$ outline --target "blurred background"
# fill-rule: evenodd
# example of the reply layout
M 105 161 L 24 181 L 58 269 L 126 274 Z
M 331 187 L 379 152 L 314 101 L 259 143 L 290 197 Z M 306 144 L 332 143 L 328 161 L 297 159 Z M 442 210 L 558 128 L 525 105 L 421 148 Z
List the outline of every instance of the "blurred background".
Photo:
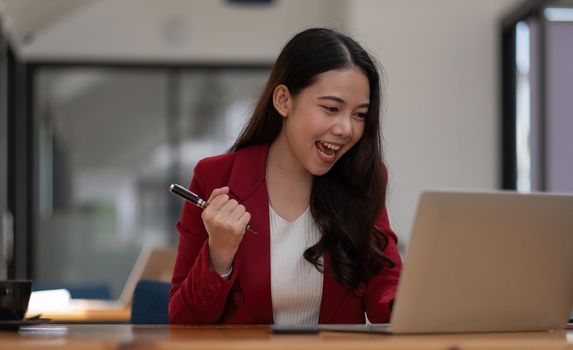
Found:
M 250 115 L 277 53 L 291 36 L 307 27 L 326 26 L 350 34 L 365 46 L 381 63 L 385 76 L 383 123 L 384 151 L 390 174 L 388 208 L 392 225 L 401 239 L 401 252 L 406 249 L 419 195 L 426 189 L 485 190 L 511 189 L 522 191 L 573 192 L 573 94 L 573 1 L 509 0 L 0 0 L 0 278 L 33 278 L 36 283 L 46 285 L 106 285 L 111 299 L 118 296 L 141 249 L 148 247 L 176 247 L 178 238 L 175 226 L 183 203 L 166 191 L 170 183 L 188 184 L 197 160 L 226 151 Z

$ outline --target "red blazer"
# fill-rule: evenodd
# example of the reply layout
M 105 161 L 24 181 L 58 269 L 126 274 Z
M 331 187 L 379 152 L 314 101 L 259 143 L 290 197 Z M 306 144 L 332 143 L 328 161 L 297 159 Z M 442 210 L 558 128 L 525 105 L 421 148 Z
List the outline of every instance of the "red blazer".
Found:
M 232 275 L 229 280 L 222 279 L 218 273 L 209 269 L 208 236 L 202 221 L 200 209 L 188 203 L 184 207 L 177 227 L 180 237 L 169 302 L 169 318 L 171 323 L 202 324 L 216 323 L 235 324 L 273 324 L 270 279 L 270 245 L 268 197 L 265 179 L 268 146 L 254 146 L 235 152 L 204 159 L 197 164 L 190 187 L 191 191 L 206 199 L 215 188 L 229 186 L 236 198 L 251 214 L 251 224 L 258 234 L 246 232 L 235 256 Z M 397 239 L 390 227 L 385 209 L 375 223 L 391 237 L 384 253 L 396 263 L 396 267 L 383 269 L 367 283 L 363 283 L 356 289 L 341 285 L 334 279 L 329 254 L 324 255 L 324 268 L 323 291 L 320 309 L 319 323 L 364 323 L 366 312 L 370 321 L 376 323 L 388 322 L 401 268 L 401 261 L 396 245 Z

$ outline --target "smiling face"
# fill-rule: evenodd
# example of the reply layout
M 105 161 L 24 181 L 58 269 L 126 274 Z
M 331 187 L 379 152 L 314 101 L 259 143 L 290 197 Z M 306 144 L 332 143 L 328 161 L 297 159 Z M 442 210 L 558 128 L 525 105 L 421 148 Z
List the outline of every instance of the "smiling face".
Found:
M 360 140 L 363 134 L 365 125 L 365 119 L 368 113 L 370 91 L 368 78 L 358 67 L 354 66 L 346 69 L 328 71 L 319 75 L 315 83 L 305 88 L 297 95 L 293 97 L 284 85 L 278 85 L 273 96 L 273 104 L 283 119 L 283 126 L 280 134 L 276 141 L 280 152 L 281 162 L 286 163 L 294 167 L 301 167 L 312 175 L 318 176 L 326 174 L 341 157 Z

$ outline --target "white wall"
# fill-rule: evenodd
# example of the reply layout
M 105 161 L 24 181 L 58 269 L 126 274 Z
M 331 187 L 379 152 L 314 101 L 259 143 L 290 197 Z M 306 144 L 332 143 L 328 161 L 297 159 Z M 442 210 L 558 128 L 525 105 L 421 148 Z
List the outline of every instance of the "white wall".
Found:
M 81 8 L 75 8 L 56 22 L 47 26 L 43 24 L 42 30 L 31 34 L 30 20 L 15 2 L 23 0 L 0 0 L 5 3 L 5 11 L 15 30 L 26 27 L 29 40 L 21 40 L 19 47 L 21 55 L 28 60 L 106 60 L 119 61 L 124 60 L 206 62 L 224 61 L 239 62 L 272 62 L 284 44 L 294 33 L 311 26 L 325 26 L 341 28 L 345 20 L 343 0 L 276 0 L 271 6 L 231 5 L 225 0 L 104 0 L 84 1 Z M 70 4 L 61 0 L 62 7 L 68 10 Z M 26 0 L 30 6 L 34 1 L 40 3 L 46 0 Z M 22 35 L 15 36 L 22 39 Z
M 390 173 L 389 212 L 393 226 L 403 241 L 408 239 L 419 195 L 425 189 L 493 190 L 498 188 L 500 175 L 499 115 L 498 100 L 499 76 L 498 26 L 500 16 L 521 0 L 406 0 L 357 0 L 349 2 L 348 30 L 380 60 L 387 74 L 386 112 L 383 123 L 386 156 Z

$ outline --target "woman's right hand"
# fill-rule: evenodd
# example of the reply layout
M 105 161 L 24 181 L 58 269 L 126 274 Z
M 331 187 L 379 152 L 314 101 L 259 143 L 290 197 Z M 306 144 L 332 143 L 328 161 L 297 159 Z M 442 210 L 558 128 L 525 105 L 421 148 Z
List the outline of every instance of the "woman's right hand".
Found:
M 242 239 L 251 217 L 243 205 L 238 204 L 236 200 L 229 198 L 229 187 L 222 187 L 214 190 L 209 198 L 207 207 L 203 211 L 201 216 L 209 236 L 209 252 L 211 267 L 220 274 L 225 274 L 230 270 L 235 254 Z

